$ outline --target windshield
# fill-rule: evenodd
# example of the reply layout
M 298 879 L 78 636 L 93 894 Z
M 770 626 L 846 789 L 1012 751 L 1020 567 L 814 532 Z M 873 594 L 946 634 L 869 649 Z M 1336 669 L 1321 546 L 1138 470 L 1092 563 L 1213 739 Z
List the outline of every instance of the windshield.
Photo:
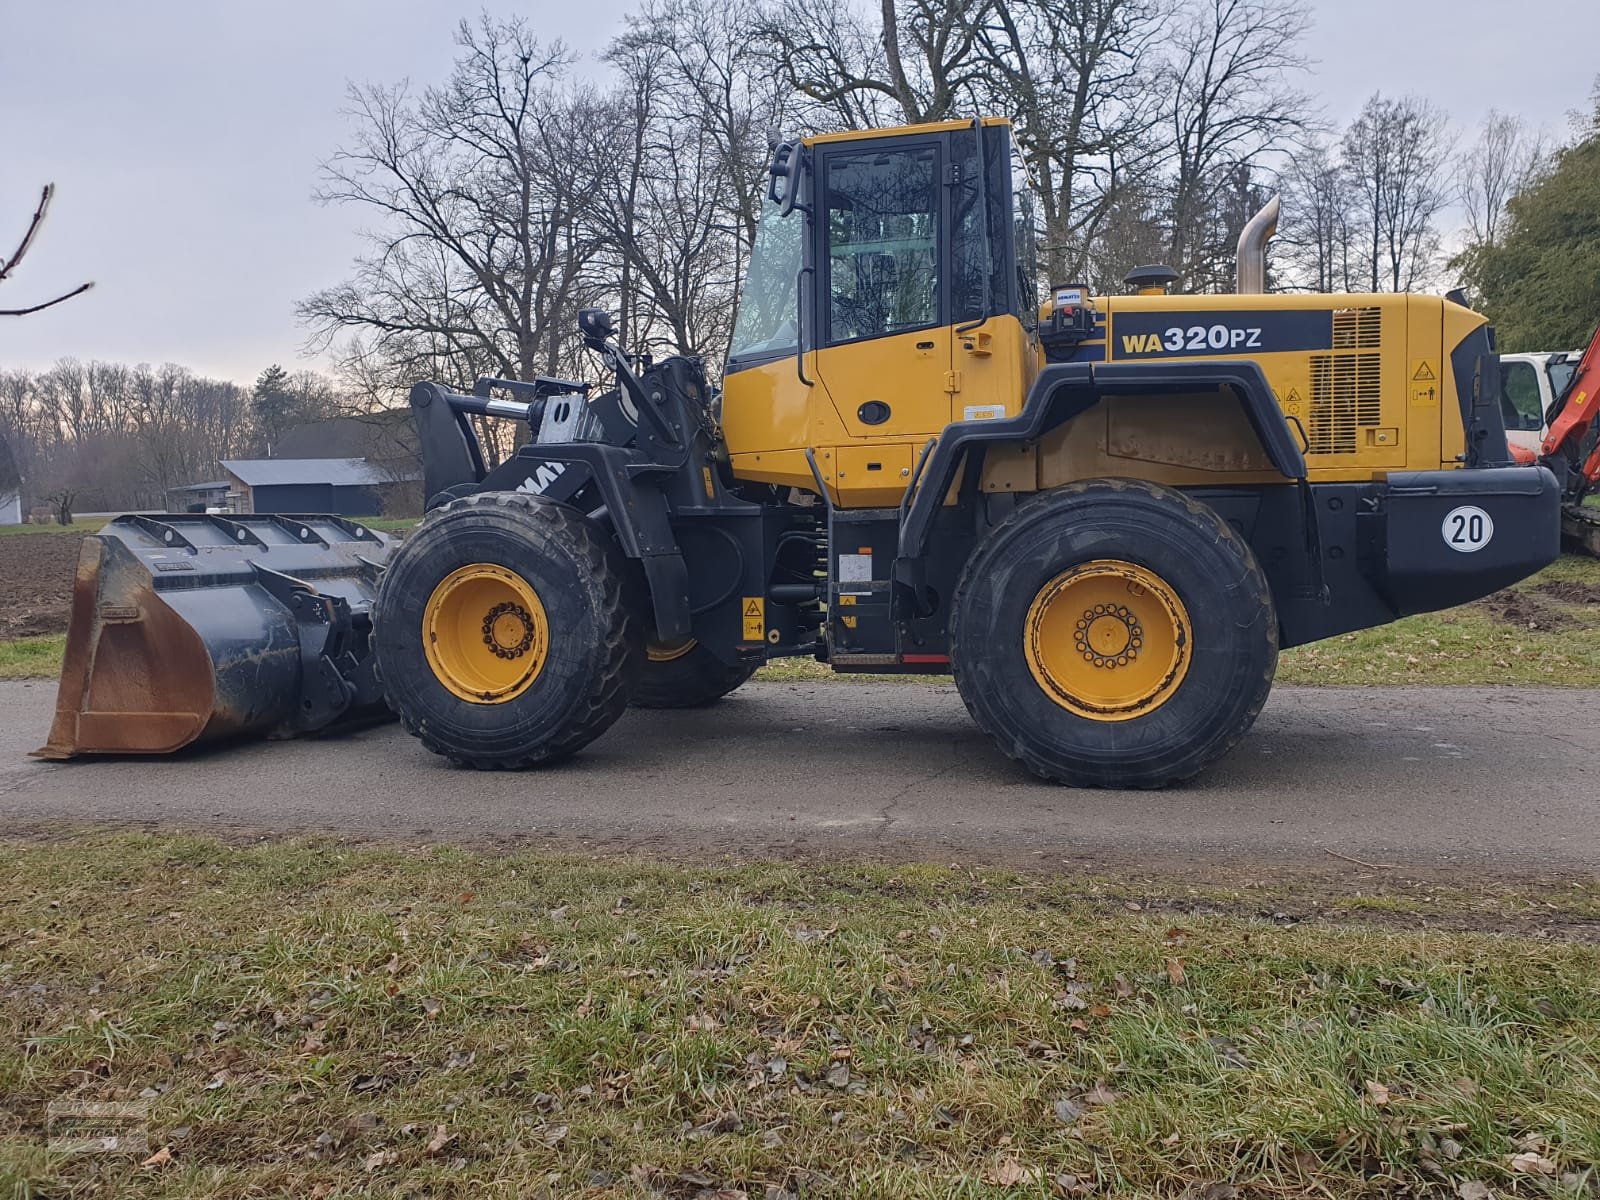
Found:
M 1577 362 L 1573 361 L 1553 362 L 1548 365 L 1548 374 L 1552 390 L 1552 396 L 1556 398 L 1561 397 L 1570 383 L 1577 367 Z
M 797 352 L 797 279 L 802 263 L 803 219 L 797 211 L 783 218 L 776 203 L 768 201 L 763 208 L 743 290 L 739 303 L 729 351 L 730 370 L 738 359 L 765 361 Z

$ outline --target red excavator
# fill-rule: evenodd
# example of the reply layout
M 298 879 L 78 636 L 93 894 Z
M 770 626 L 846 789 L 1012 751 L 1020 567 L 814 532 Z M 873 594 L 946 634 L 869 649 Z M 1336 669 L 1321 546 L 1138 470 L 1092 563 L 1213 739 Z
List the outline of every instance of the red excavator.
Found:
M 1547 429 L 1538 454 L 1519 446 L 1510 447 L 1515 460 L 1530 465 L 1539 462 L 1549 467 L 1563 486 L 1562 527 L 1563 544 L 1569 549 L 1600 558 L 1600 509 L 1584 503 L 1589 496 L 1600 495 L 1600 438 L 1595 437 L 1596 419 L 1600 412 L 1600 329 L 1596 331 L 1563 393 L 1553 403 L 1547 418 Z

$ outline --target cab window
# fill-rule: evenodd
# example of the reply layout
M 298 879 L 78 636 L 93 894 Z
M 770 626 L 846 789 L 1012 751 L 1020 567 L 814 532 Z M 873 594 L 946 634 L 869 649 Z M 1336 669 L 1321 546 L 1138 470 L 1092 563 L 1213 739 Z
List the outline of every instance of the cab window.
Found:
M 730 369 L 796 353 L 798 329 L 797 279 L 802 265 L 803 221 L 798 211 L 784 218 L 777 204 L 768 200 L 760 216 L 755 243 L 739 303 L 729 351 Z
M 1503 408 L 1506 429 L 1540 431 L 1543 423 L 1542 399 L 1534 366 L 1525 362 L 1502 362 Z
M 825 281 L 824 342 L 834 344 L 924 328 L 939 324 L 937 148 L 929 147 L 838 153 L 825 158 Z

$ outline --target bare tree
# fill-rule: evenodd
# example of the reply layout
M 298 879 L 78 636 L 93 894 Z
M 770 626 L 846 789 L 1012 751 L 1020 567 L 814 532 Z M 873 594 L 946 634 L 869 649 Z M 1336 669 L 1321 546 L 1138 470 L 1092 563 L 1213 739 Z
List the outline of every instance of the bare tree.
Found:
M 1356 196 L 1360 220 L 1358 237 L 1366 282 L 1372 291 L 1406 291 L 1426 281 L 1437 264 L 1439 245 L 1437 218 L 1451 199 L 1446 170 L 1452 146 L 1444 114 L 1419 97 L 1388 99 L 1375 93 L 1345 134 L 1342 147 L 1343 161 Z
M 1150 48 L 1171 12 L 1167 0 L 996 0 L 979 32 L 990 71 L 981 90 L 986 108 L 1013 116 L 1017 143 L 1038 187 L 1047 276 L 1056 281 L 1086 278 L 1093 244 L 1103 233 L 1122 188 L 1137 186 L 1157 163 L 1157 147 L 1150 135 L 1158 114 Z
M 1212 283 L 1225 272 L 1218 259 L 1232 254 L 1226 238 L 1207 237 L 1207 225 L 1214 213 L 1212 198 L 1240 164 L 1253 165 L 1271 152 L 1284 150 L 1313 124 L 1310 98 L 1290 86 L 1289 77 L 1306 66 L 1301 44 L 1310 22 L 1301 0 L 1190 0 L 1174 21 L 1170 43 L 1170 64 L 1162 86 L 1165 138 L 1170 154 L 1170 211 L 1169 262 L 1192 282 Z
M 23 261 L 43 223 L 54 195 L 54 183 L 44 185 L 38 204 L 21 239 L 10 256 L 0 263 L 0 282 L 4 282 Z M 89 281 L 51 299 L 16 309 L 0 309 L 0 316 L 24 316 L 44 310 L 81 294 L 94 286 L 93 281 Z
M 413 96 L 405 87 L 353 87 L 351 113 L 358 126 L 353 142 L 324 165 L 323 201 L 362 205 L 383 222 L 371 235 L 372 252 L 358 260 L 351 280 L 308 297 L 298 309 L 313 331 L 313 345 L 326 348 L 339 333 L 357 333 L 361 340 L 345 350 L 369 367 L 381 359 L 396 387 L 430 374 L 462 387 L 479 373 L 528 378 L 549 364 L 566 337 L 572 287 L 595 250 L 576 225 L 576 210 L 583 185 L 563 135 L 561 99 L 551 88 L 570 60 L 561 44 L 542 46 L 521 18 L 496 21 L 485 15 L 475 26 L 463 21 L 456 36 L 460 51 L 448 83 Z
M 1492 247 L 1498 243 L 1510 198 L 1523 190 L 1548 159 L 1550 148 L 1542 135 L 1531 131 L 1520 117 L 1490 110 L 1475 142 L 1460 159 L 1457 170 L 1457 196 L 1466 214 L 1468 244 L 1475 247 Z
M 1279 181 L 1284 195 L 1284 220 L 1274 243 L 1288 267 L 1291 284 L 1315 292 L 1345 291 L 1351 288 L 1352 211 L 1355 200 L 1352 186 L 1332 147 L 1319 140 L 1293 153 Z
M 880 0 L 873 16 L 836 0 L 795 0 L 772 5 L 756 29 L 785 79 L 833 121 L 847 128 L 898 123 L 919 123 L 973 115 L 972 89 L 983 82 L 991 64 L 979 35 L 991 12 L 992 0 Z

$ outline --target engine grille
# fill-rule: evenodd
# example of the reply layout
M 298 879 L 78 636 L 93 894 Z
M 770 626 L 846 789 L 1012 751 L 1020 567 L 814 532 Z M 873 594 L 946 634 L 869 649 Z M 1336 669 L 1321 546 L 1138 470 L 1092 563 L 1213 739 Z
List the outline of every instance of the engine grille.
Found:
M 1311 398 L 1308 429 L 1309 452 L 1313 454 L 1353 453 L 1357 450 L 1359 429 L 1381 425 L 1381 367 L 1382 311 L 1376 307 L 1336 310 L 1333 320 L 1333 352 L 1311 356 Z

